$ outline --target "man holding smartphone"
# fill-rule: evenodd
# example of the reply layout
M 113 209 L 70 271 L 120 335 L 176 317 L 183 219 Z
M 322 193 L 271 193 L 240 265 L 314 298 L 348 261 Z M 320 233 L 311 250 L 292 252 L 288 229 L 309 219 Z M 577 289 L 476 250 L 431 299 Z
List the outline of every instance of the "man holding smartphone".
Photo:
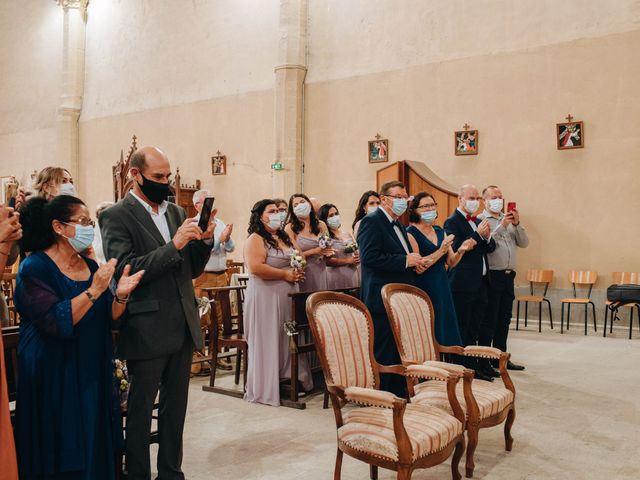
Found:
M 526 231 L 520 222 L 520 216 L 515 204 L 510 201 L 506 215 L 503 211 L 504 203 L 502 191 L 498 186 L 490 185 L 483 190 L 485 209 L 478 217 L 488 221 L 491 228 L 491 236 L 497 245 L 494 251 L 488 254 L 489 267 L 491 274 L 491 283 L 489 289 L 489 299 L 485 323 L 480 330 L 479 344 L 487 346 L 493 346 L 503 351 L 507 351 L 507 340 L 514 298 L 514 285 L 517 248 L 525 248 L 530 244 Z M 518 365 L 509 360 L 507 368 L 511 370 L 524 370 L 524 366 Z

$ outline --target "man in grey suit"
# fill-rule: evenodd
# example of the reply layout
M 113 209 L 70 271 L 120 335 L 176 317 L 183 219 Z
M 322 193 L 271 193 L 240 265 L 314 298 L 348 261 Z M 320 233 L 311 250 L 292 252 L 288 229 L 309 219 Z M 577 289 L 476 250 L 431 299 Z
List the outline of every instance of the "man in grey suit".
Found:
M 171 171 L 167 157 L 156 147 L 142 147 L 131 156 L 130 175 L 134 180 L 132 190 L 119 202 L 101 215 L 99 220 L 106 259 L 116 258 L 118 262 L 115 276 L 119 277 L 125 265 L 130 264 L 132 273 L 145 269 L 145 273 L 138 287 L 131 295 L 121 324 L 117 347 L 119 358 L 127 360 L 130 382 L 126 431 L 126 462 L 129 480 L 149 480 L 151 476 L 149 445 L 153 405 L 159 389 L 159 449 L 157 463 L 159 480 L 185 479 L 181 469 L 183 428 L 186 412 L 192 350 L 202 348 L 199 318 L 192 281 L 202 273 L 211 252 L 214 223 L 203 233 L 193 219 L 187 219 L 185 211 L 180 207 L 167 201 Z

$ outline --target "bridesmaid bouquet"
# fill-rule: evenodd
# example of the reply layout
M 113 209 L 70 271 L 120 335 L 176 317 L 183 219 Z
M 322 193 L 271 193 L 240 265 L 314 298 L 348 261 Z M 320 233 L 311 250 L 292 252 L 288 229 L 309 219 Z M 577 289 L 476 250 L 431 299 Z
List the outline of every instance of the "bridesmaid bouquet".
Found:
M 326 233 L 323 233 L 319 235 L 318 240 L 318 246 L 323 250 L 332 246 L 333 242 L 333 240 L 330 236 L 330 235 Z
M 344 253 L 349 254 L 355 253 L 359 248 L 358 244 L 354 241 L 351 241 L 346 244 L 344 249 Z
M 305 257 L 299 254 L 298 250 L 293 250 L 290 257 L 290 266 L 296 270 L 304 270 L 307 264 Z
M 122 406 L 126 405 L 128 397 L 129 389 L 128 372 L 126 362 L 115 358 L 114 363 L 115 368 L 114 371 L 114 377 L 115 383 L 118 389 L 118 393 L 120 398 L 120 405 Z

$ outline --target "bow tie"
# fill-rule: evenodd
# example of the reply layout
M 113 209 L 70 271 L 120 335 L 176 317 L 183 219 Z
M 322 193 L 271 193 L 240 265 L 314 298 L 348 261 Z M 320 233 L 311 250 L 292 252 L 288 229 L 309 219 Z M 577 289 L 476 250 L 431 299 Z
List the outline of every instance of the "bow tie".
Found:
M 477 219 L 477 216 L 472 216 L 468 214 L 467 213 L 466 218 L 467 221 L 471 221 L 475 223 Z
M 396 220 L 391 223 L 393 224 L 391 225 L 396 226 L 402 230 L 405 227 L 398 221 L 400 220 Z

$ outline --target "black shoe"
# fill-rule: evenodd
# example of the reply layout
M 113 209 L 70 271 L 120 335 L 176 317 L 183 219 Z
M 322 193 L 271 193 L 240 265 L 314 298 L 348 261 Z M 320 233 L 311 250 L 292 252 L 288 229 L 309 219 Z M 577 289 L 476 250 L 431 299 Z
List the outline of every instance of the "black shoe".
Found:
M 476 370 L 475 373 L 474 378 L 480 380 L 484 380 L 489 382 L 493 382 L 494 380 L 495 379 L 491 376 L 486 375 L 486 374 L 479 370 Z
M 507 364 L 507 369 L 509 370 L 520 371 L 525 370 L 525 367 L 521 365 L 515 364 L 510 361 L 508 361 Z
M 490 376 L 494 378 L 500 378 L 501 375 L 500 372 L 492 368 L 484 370 L 483 369 L 483 373 L 488 376 Z

